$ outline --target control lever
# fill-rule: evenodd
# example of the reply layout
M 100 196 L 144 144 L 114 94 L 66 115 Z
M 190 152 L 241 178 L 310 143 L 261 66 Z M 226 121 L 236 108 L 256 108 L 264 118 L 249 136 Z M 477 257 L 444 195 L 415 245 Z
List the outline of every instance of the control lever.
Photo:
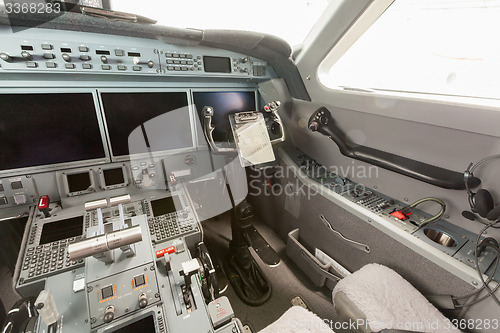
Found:
M 39 199 L 37 207 L 39 211 L 43 213 L 45 218 L 47 218 L 51 216 L 49 210 L 50 199 L 48 195 L 42 195 Z
M 118 206 L 119 213 L 120 219 L 120 230 L 125 230 L 128 228 L 132 227 L 131 218 L 125 219 L 123 204 L 121 202 Z M 125 253 L 126 257 L 131 257 L 135 255 L 136 254 L 135 245 L 136 244 L 127 244 L 120 247 L 120 250 Z
M 198 259 L 191 259 L 191 260 L 184 262 L 181 264 L 182 268 L 181 275 L 185 276 L 184 277 L 186 287 L 190 287 L 191 283 L 191 276 L 192 276 L 198 273 L 201 268 L 200 263 Z
M 77 260 L 96 255 L 100 255 L 121 247 L 138 242 L 142 241 L 141 226 L 134 226 L 121 230 L 112 232 L 108 232 L 103 235 L 100 235 L 77 242 L 73 243 L 68 246 L 68 253 L 71 260 Z
M 183 297 L 185 306 L 188 313 L 197 308 L 196 306 L 191 287 L 191 277 L 194 275 L 198 275 L 201 269 L 200 263 L 198 259 L 192 259 L 181 264 L 182 268 L 180 274 L 184 276 L 185 285 L 181 287 Z
M 181 315 L 182 311 L 178 295 L 176 291 L 176 284 L 173 271 L 172 271 L 170 254 L 175 252 L 166 252 L 161 251 L 161 253 L 157 252 L 157 256 L 156 260 L 157 264 L 163 266 L 165 270 L 170 286 L 171 295 L 174 302 L 174 307 L 177 315 Z M 169 249 L 164 249 L 166 251 Z
M 213 132 L 215 128 L 212 123 L 212 119 L 214 114 L 214 109 L 210 106 L 205 106 L 202 111 L 204 121 L 203 122 L 203 127 L 205 136 L 207 141 L 210 146 L 211 150 L 215 153 L 222 154 L 237 153 L 237 148 L 222 148 L 217 146 L 213 138 Z
M 98 236 L 104 234 L 104 226 L 102 210 L 101 208 L 97 208 L 96 213 L 97 211 L 98 226 L 98 230 L 96 236 Z

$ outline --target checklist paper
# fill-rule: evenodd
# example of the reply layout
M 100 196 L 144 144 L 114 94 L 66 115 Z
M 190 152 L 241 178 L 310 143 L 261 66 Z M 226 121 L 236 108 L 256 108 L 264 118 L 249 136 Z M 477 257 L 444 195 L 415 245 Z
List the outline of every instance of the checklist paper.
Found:
M 259 113 L 259 117 L 255 120 L 240 124 L 235 128 L 233 125 L 233 131 L 238 149 L 239 158 L 242 166 L 256 165 L 274 161 L 275 157 L 270 140 L 263 116 Z

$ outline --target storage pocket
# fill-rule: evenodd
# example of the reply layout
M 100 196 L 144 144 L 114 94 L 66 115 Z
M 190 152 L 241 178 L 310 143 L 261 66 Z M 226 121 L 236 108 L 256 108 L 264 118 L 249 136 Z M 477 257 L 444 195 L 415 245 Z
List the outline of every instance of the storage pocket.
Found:
M 326 265 L 322 263 L 299 242 L 299 229 L 295 229 L 288 233 L 287 246 L 287 255 L 308 277 L 316 287 L 323 287 L 329 281 L 334 282 L 326 285 L 331 289 L 333 285 L 342 278 L 329 272 L 331 265 L 329 264 Z

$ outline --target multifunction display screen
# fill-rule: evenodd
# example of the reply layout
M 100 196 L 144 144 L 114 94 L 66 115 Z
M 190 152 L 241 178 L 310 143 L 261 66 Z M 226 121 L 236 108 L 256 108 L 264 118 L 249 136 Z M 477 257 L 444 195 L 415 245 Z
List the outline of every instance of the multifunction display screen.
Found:
M 53 222 L 47 223 L 43 225 L 41 237 L 40 241 L 40 245 L 46 244 L 65 239 L 82 235 L 83 229 L 83 216 L 80 216 Z
M 187 92 L 168 92 L 138 93 L 102 93 L 103 108 L 113 156 L 122 156 L 145 153 L 166 151 L 174 149 L 188 148 L 193 146 L 193 142 L 187 96 Z
M 105 152 L 101 132 L 98 121 L 93 95 L 89 93 L 54 93 L 48 94 L 35 93 L 31 94 L 0 94 L 0 140 L 1 144 L 0 155 L 0 170 L 5 170 L 48 165 L 105 158 Z

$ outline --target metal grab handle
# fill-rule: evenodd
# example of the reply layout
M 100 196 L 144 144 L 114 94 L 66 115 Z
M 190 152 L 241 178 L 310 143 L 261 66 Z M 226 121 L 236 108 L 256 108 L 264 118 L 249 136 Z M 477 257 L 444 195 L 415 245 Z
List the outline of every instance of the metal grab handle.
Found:
M 370 253 L 370 249 L 368 245 L 361 243 L 355 241 L 347 238 L 344 236 L 338 231 L 333 228 L 329 221 L 325 218 L 323 214 L 320 214 L 319 217 L 323 224 L 331 231 L 337 236 L 344 240 L 345 241 L 351 244 L 355 247 L 367 253 Z
M 212 123 L 212 118 L 214 114 L 214 109 L 209 106 L 205 106 L 202 111 L 203 117 L 203 129 L 205 137 L 211 149 L 215 153 L 222 154 L 237 153 L 237 148 L 222 148 L 217 146 L 213 138 L 213 132 L 215 128 Z

